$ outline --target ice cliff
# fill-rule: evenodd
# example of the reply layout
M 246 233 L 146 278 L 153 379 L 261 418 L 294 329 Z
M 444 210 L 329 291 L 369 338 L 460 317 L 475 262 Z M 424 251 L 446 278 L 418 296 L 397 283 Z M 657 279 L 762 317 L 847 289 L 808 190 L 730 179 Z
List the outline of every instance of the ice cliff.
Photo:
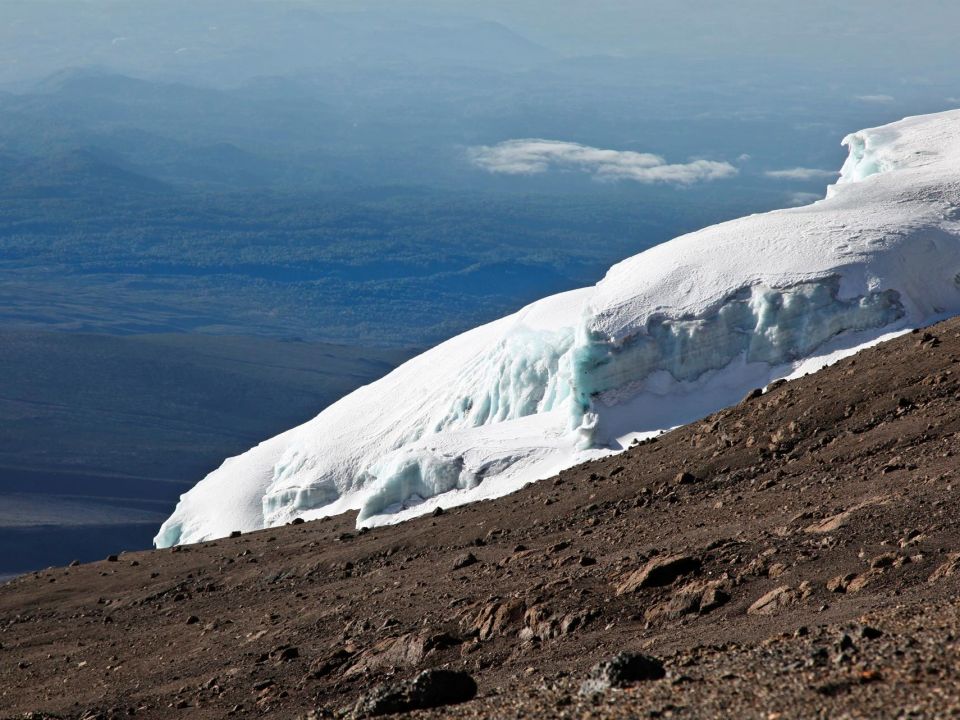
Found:
M 823 363 L 896 332 L 960 312 L 960 110 L 908 119 L 847 136 L 848 158 L 826 198 L 807 206 L 746 217 L 682 236 L 615 265 L 596 286 L 545 298 L 510 316 L 455 337 L 404 364 L 384 378 L 345 397 L 312 420 L 227 461 L 185 494 L 154 540 L 159 548 L 358 508 L 360 525 L 382 524 L 469 500 L 497 496 L 579 462 L 621 449 L 634 438 L 687 422 L 739 399 L 747 390 Z

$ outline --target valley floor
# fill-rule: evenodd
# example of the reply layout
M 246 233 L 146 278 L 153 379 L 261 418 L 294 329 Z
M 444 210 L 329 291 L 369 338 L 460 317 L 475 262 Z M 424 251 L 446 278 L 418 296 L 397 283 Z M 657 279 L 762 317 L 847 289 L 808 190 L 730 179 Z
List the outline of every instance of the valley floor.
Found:
M 942 717 L 960 714 L 960 531 L 955 514 L 960 495 L 960 319 L 890 341 L 616 456 L 568 470 L 506 497 L 367 532 L 356 532 L 352 514 L 164 551 L 128 553 L 90 564 L 33 573 L 0 586 L 0 717 L 111 718 L 330 717 L 348 715 L 375 686 L 409 679 L 425 668 L 444 667 L 468 672 L 477 682 L 477 696 L 467 703 L 419 712 L 421 717 L 745 717 Z M 665 677 L 584 695 L 579 689 L 594 664 L 623 651 L 640 651 L 663 662 Z

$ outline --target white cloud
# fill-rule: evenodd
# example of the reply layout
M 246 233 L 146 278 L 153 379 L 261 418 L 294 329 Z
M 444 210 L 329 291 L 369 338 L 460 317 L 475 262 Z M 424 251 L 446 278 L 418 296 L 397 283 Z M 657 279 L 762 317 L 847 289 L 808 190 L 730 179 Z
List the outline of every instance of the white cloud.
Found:
M 836 177 L 839 173 L 835 171 L 812 168 L 798 167 L 786 169 L 767 171 L 763 174 L 768 177 L 777 179 L 796 180 L 801 180 L 801 181 Z
M 875 103 L 889 103 L 894 102 L 895 98 L 889 95 L 883 94 L 868 94 L 864 95 L 858 95 L 854 98 L 862 102 Z
M 551 170 L 583 172 L 603 181 L 630 180 L 645 183 L 687 184 L 730 177 L 739 172 L 731 163 L 703 160 L 696 160 L 681 164 L 669 164 L 661 157 L 655 154 L 595 148 L 577 143 L 538 139 L 516 139 L 489 146 L 472 147 L 468 151 L 471 162 L 478 167 L 492 173 L 519 175 L 541 174 Z

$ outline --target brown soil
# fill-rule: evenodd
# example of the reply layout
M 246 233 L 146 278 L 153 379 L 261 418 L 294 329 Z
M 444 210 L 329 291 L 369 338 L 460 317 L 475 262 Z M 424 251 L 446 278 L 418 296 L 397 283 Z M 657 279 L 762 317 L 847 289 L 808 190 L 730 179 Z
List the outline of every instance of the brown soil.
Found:
M 954 320 L 895 340 L 603 461 L 576 467 L 500 500 L 478 503 L 388 528 L 357 533 L 350 515 L 171 550 L 123 554 L 118 559 L 31 574 L 0 587 L 0 716 L 198 718 L 339 716 L 379 683 L 409 679 L 426 667 L 467 670 L 480 688 L 471 702 L 419 714 L 436 717 L 932 717 L 960 713 L 960 555 L 957 503 L 960 498 L 960 321 Z M 639 651 L 663 660 L 667 677 L 593 695 L 580 695 L 579 686 L 594 664 L 624 650 Z

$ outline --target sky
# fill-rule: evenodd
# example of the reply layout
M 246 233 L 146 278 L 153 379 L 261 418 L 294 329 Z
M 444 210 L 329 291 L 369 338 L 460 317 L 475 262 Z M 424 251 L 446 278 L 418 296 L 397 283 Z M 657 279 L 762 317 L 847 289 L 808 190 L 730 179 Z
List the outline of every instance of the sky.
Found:
M 808 59 L 820 53 L 829 58 L 851 60 L 867 52 L 874 61 L 890 60 L 918 64 L 953 51 L 960 14 L 960 4 L 946 0 L 842 0 L 722 0 L 550 0 L 388 0 L 318 0 L 311 5 L 346 10 L 363 8 L 387 12 L 400 8 L 412 12 L 425 10 L 483 17 L 508 24 L 530 38 L 563 52 L 632 55 L 649 53 L 712 54 L 748 56 L 765 55 Z
M 765 57 L 773 62 L 802 63 L 811 68 L 830 66 L 840 75 L 856 68 L 900 67 L 915 82 L 953 69 L 947 64 L 956 58 L 955 32 L 960 23 L 960 3 L 943 0 L 845 0 L 841 2 L 822 0 L 724 0 L 589 0 L 302 0 L 252 0 L 257 4 L 284 8 L 283 13 L 296 13 L 300 9 L 360 17 L 364 23 L 435 22 L 460 16 L 501 22 L 531 41 L 561 55 L 597 55 L 702 58 L 729 63 L 733 72 L 737 58 Z M 14 62 L 22 75 L 65 58 L 86 39 L 118 45 L 135 40 L 126 33 L 138 30 L 136 16 L 144 24 L 139 30 L 174 41 L 179 33 L 192 38 L 198 30 L 218 23 L 262 31 L 256 41 L 269 45 L 271 29 L 260 22 L 258 13 L 244 9 L 250 2 L 218 0 L 0 0 L 0 17 L 6 15 L 6 23 L 0 23 L 0 80 Z M 309 33 L 298 39 L 306 58 L 312 52 Z M 77 13 L 86 14 L 92 22 L 76 22 Z M 19 49 L 29 47 L 32 56 L 22 56 Z M 165 15 L 163 23 L 150 19 Z M 863 95 L 877 94 L 867 88 Z

